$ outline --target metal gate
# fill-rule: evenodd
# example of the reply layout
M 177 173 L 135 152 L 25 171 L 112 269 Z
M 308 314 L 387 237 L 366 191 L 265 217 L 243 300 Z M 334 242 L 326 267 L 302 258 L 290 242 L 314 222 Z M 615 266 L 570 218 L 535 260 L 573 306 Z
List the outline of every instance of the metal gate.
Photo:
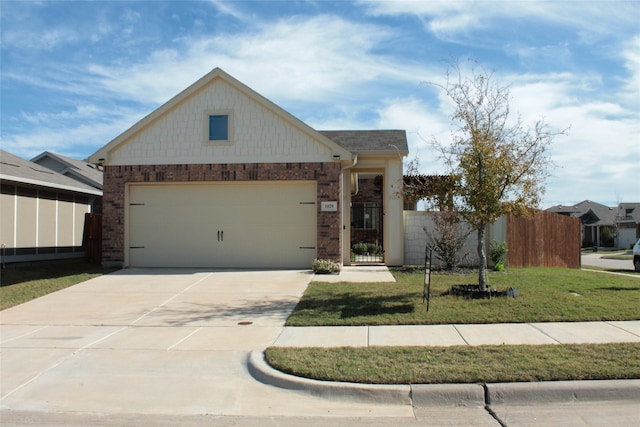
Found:
M 351 262 L 356 264 L 369 263 L 384 263 L 383 220 L 383 210 L 382 206 L 372 203 L 353 203 L 351 209 Z

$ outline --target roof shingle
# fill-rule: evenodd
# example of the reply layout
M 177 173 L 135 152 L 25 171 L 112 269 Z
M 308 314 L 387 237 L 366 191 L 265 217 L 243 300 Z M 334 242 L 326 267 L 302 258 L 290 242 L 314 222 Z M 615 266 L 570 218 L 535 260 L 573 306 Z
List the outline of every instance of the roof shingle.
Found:
M 408 146 L 405 130 L 333 130 L 331 131 L 320 131 L 318 132 L 335 142 L 351 152 L 397 153 L 401 155 L 408 155 Z

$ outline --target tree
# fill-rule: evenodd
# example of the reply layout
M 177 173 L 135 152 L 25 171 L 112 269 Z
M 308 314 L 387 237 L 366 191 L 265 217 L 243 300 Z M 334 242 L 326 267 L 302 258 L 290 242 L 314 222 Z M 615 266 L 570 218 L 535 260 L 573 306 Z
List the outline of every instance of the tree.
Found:
M 437 84 L 453 102 L 455 107 L 450 119 L 458 126 L 452 134 L 453 140 L 450 144 L 434 141 L 440 152 L 454 182 L 454 197 L 448 199 L 455 210 L 477 231 L 478 243 L 477 249 L 479 260 L 478 282 L 482 291 L 487 289 L 485 238 L 486 226 L 494 222 L 504 214 L 526 215 L 530 209 L 539 206 L 544 191 L 548 170 L 552 163 L 546 151 L 556 135 L 566 134 L 566 129 L 560 132 L 553 133 L 548 130 L 543 119 L 537 120 L 531 128 L 524 128 L 520 118 L 511 119 L 509 106 L 510 98 L 508 86 L 502 86 L 495 81 L 493 72 L 488 72 L 482 68 L 473 67 L 466 78 L 457 64 L 452 64 L 445 83 Z

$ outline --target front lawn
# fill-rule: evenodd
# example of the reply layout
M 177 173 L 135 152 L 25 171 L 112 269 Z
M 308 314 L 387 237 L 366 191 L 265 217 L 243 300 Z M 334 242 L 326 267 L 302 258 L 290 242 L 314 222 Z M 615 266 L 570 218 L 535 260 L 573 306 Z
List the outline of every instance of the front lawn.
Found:
M 490 300 L 469 300 L 445 294 L 452 284 L 477 284 L 476 274 L 433 274 L 431 278 L 431 293 L 430 308 L 428 312 L 422 298 L 423 288 L 423 274 L 419 271 L 393 270 L 397 283 L 329 283 L 315 282 L 309 285 L 304 295 L 287 321 L 287 326 L 418 324 L 484 323 L 506 323 L 568 321 L 640 320 L 640 278 L 561 268 L 512 268 L 505 272 L 490 273 L 489 282 L 492 288 L 503 289 L 511 287 L 518 288 L 519 294 L 517 298 L 494 298 Z
M 2 269 L 0 283 L 0 310 L 14 306 L 93 278 L 114 270 L 104 270 L 99 266 L 80 261 L 74 262 L 44 262 L 23 266 L 12 266 Z

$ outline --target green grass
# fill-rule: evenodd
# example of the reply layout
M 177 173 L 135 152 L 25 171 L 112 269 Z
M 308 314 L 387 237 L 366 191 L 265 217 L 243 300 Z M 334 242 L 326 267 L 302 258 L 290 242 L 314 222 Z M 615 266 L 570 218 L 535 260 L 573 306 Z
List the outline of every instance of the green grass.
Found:
M 271 347 L 265 352 L 268 363 L 277 369 L 294 375 L 321 380 L 341 381 L 376 384 L 482 383 L 606 379 L 621 379 L 640 378 L 640 343 L 615 343 L 617 344 L 491 346 L 419 347 L 401 347 L 281 348 Z
M 99 266 L 83 262 L 53 262 L 51 263 L 41 263 L 25 266 L 9 266 L 1 271 L 0 280 L 0 310 L 14 306 L 93 278 L 113 270 L 104 270 Z
M 452 284 L 468 284 L 477 283 L 476 274 L 433 274 L 431 280 L 430 310 L 426 311 L 426 304 L 422 302 L 423 276 L 422 272 L 395 270 L 396 283 L 329 283 L 315 282 L 310 285 L 287 322 L 287 326 L 413 324 L 486 323 L 569 321 L 640 320 L 640 278 L 614 275 L 570 269 L 554 268 L 513 268 L 505 272 L 491 273 L 488 278 L 492 288 L 503 289 L 511 287 L 519 288 L 518 298 L 494 298 L 490 300 L 469 300 L 444 294 Z
M 290 326 L 476 323 L 621 320 L 640 320 L 640 278 L 561 268 L 514 268 L 504 272 L 490 274 L 489 279 L 492 288 L 503 289 L 514 287 L 519 289 L 518 298 L 495 298 L 491 300 L 469 300 L 445 294 L 452 284 L 477 284 L 476 274 L 432 274 L 430 309 L 428 313 L 422 300 L 423 272 L 395 270 L 396 283 L 312 283 L 286 323 Z M 422 347 L 306 348 L 269 348 L 266 352 L 267 361 L 277 369 L 295 375 L 323 380 L 389 384 L 432 383 L 475 383 L 640 378 L 640 343 L 614 343 L 616 344 Z

